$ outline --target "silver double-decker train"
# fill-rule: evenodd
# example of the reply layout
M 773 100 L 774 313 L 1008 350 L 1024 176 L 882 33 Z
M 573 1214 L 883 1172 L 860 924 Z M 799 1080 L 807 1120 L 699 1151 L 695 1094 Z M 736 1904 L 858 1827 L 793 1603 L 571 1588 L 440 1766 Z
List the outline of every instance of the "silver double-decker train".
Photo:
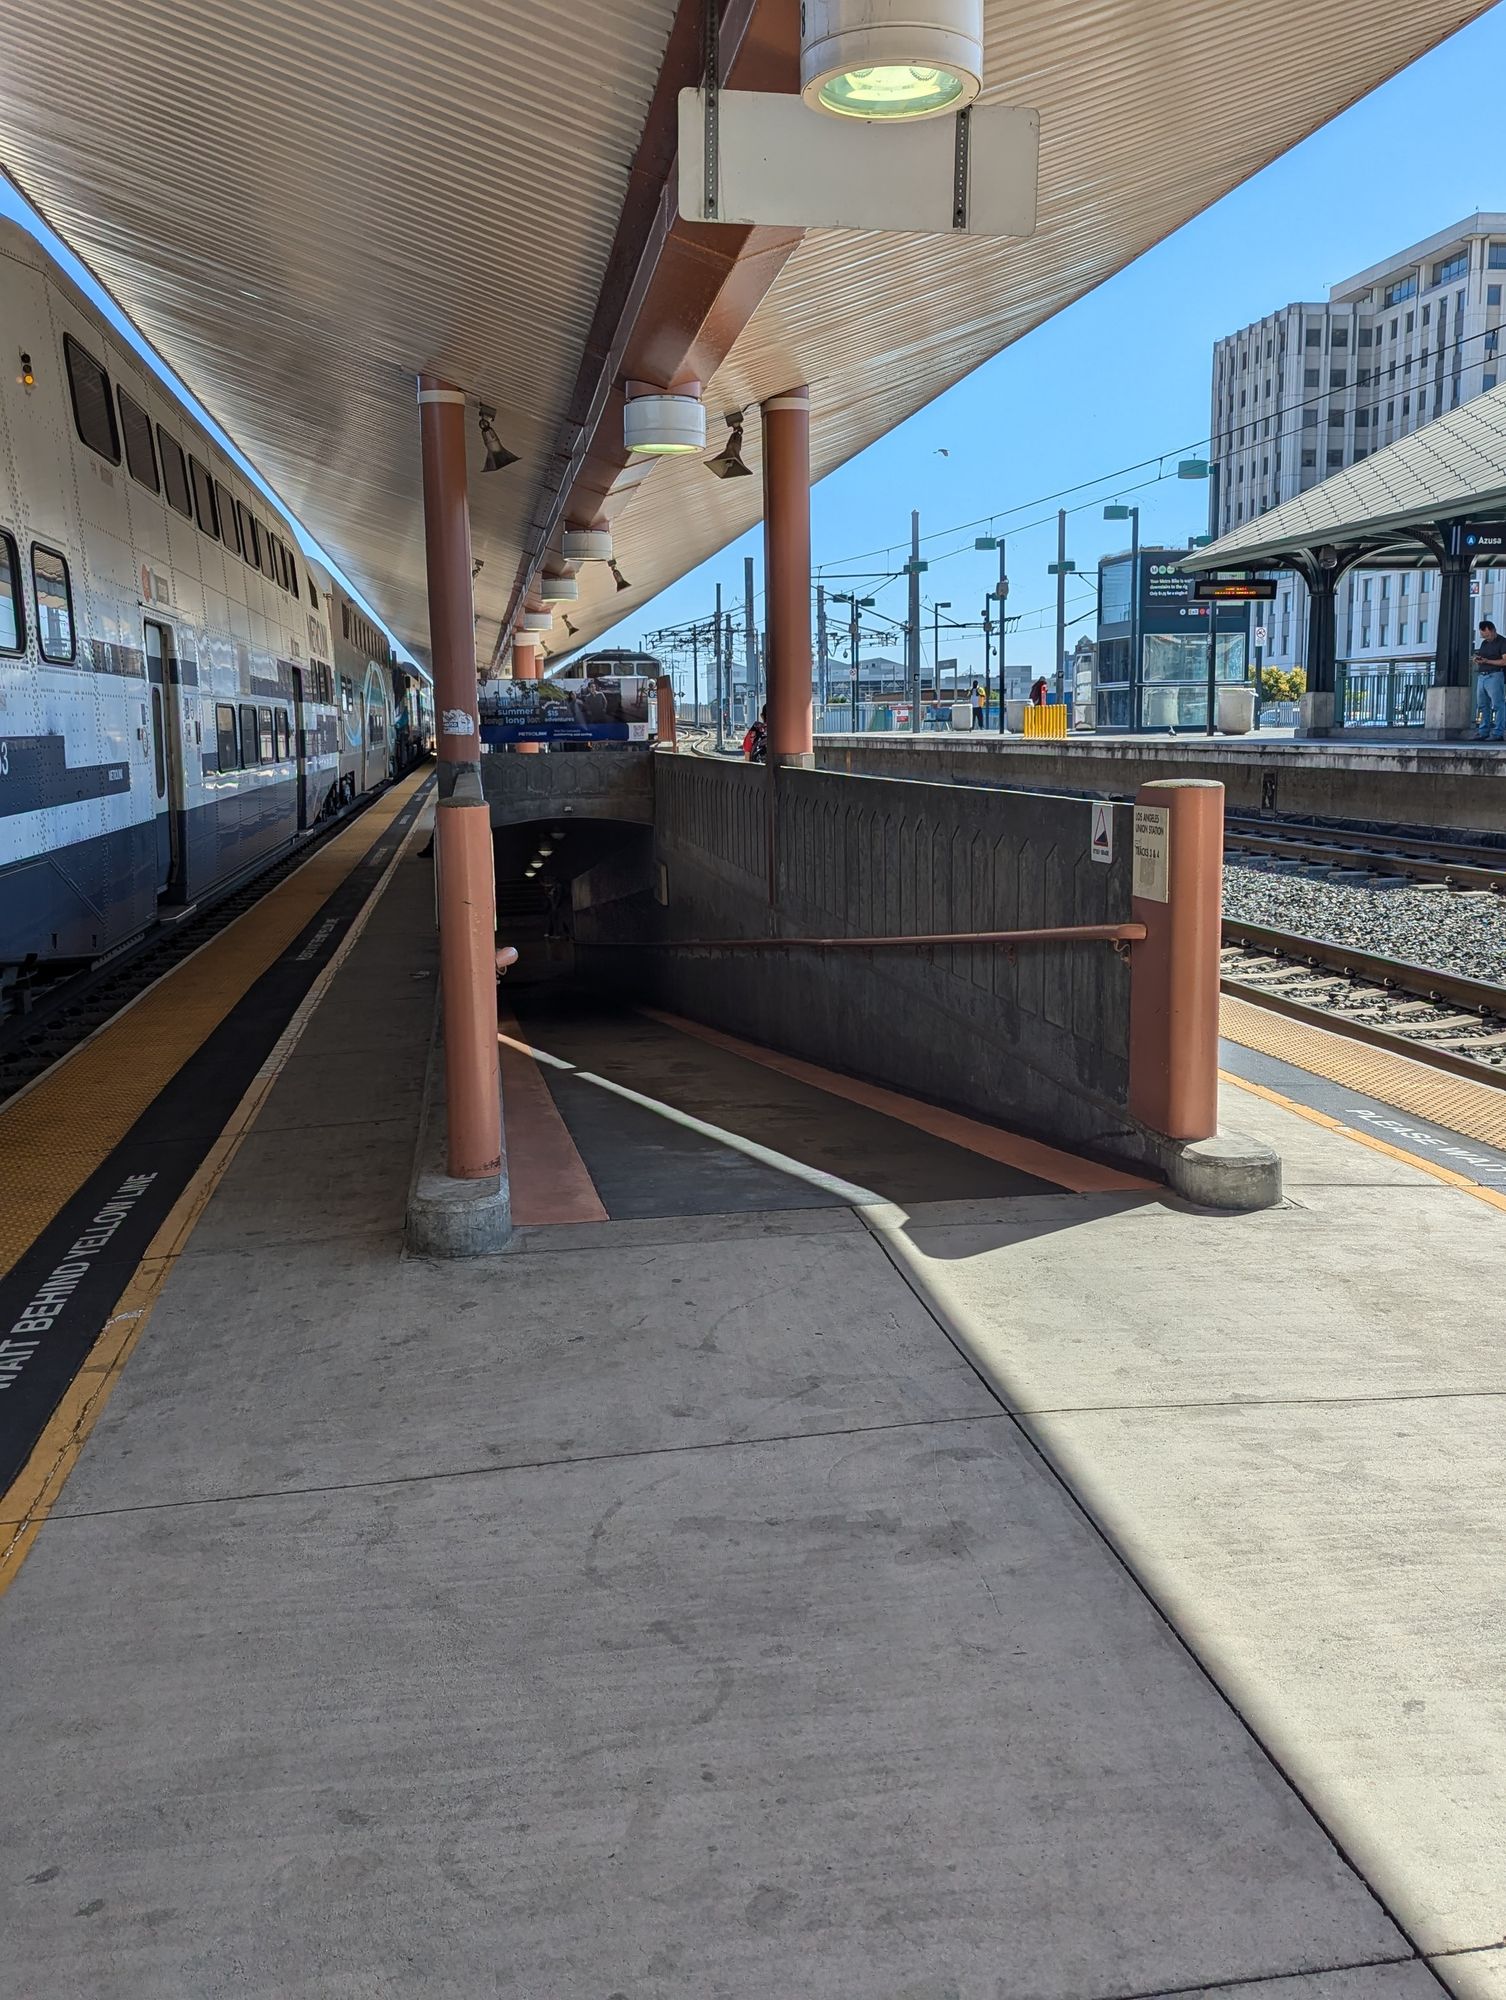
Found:
M 0 219 L 0 347 L 9 361 L 0 398 L 0 1013 L 19 978 L 99 959 L 253 872 L 334 813 L 430 752 L 434 732 L 427 684 L 395 664 L 383 635 L 326 571 L 300 554 L 291 521 L 248 482 L 175 397 L 25 230 Z

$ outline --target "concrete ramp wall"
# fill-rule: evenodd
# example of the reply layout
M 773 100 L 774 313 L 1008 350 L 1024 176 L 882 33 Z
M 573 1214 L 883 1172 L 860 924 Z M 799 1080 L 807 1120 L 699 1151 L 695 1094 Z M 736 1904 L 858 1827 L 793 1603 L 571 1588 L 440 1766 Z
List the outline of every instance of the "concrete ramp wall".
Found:
M 1131 910 L 1129 807 L 1111 807 L 1114 857 L 1107 865 L 1089 855 L 1092 805 L 1082 800 L 799 770 L 772 771 L 681 756 L 654 759 L 657 928 L 665 951 L 609 953 L 610 975 L 651 991 L 661 1004 L 786 1052 L 1064 1143 L 1092 1147 L 1127 1134 L 1129 967 L 1110 944 L 945 947 L 874 952 L 676 952 L 673 941 L 722 937 L 904 935 L 1129 921 Z

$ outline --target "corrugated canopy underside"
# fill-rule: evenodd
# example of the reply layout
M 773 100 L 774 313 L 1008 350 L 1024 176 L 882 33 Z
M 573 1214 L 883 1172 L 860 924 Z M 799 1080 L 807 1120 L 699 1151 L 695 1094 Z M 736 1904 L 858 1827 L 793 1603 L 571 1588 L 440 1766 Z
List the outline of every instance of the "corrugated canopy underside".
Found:
M 65 90 L 56 65 L 30 57 L 0 65 L 0 161 L 410 646 L 428 648 L 413 376 L 431 368 L 498 406 L 498 429 L 522 463 L 472 486 L 481 660 L 489 657 L 575 376 L 675 9 L 671 0 L 491 0 L 487 7 L 385 1 L 53 0 L 45 40 L 68 55 Z M 812 386 L 814 473 L 832 470 L 1011 341 L 1062 308 L 1484 8 L 1487 0 L 1371 0 L 1358 33 L 1350 0 L 1245 0 L 1233 22 L 1227 0 L 988 1 L 986 97 L 1042 113 L 1040 229 L 1029 242 L 815 233 L 798 249 L 706 394 L 714 417 L 804 380 Z M 685 461 L 659 465 L 615 527 L 629 594 L 589 567 L 575 621 L 590 637 L 757 520 L 759 482 L 716 482 Z M 1252 90 L 1245 53 L 1289 49 Z

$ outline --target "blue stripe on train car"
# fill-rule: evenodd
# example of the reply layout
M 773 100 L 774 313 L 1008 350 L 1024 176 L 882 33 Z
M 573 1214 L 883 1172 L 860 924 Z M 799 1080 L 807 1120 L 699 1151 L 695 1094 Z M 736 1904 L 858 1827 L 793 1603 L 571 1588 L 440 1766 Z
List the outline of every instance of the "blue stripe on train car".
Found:
M 32 956 L 41 960 L 91 958 L 141 930 L 156 914 L 156 837 L 153 821 L 145 820 L 0 869 L 0 963 L 19 963 Z
M 23 736 L 7 735 L 0 739 L 0 818 L 130 792 L 130 765 L 124 761 L 94 765 L 67 766 L 65 738 L 60 734 Z
M 157 915 L 159 820 L 153 815 L 126 827 L 0 868 L 0 963 L 94 957 L 142 931 Z M 183 858 L 183 901 L 192 902 L 291 841 L 296 835 L 296 781 L 291 775 L 277 783 L 243 787 L 183 813 L 179 819 Z

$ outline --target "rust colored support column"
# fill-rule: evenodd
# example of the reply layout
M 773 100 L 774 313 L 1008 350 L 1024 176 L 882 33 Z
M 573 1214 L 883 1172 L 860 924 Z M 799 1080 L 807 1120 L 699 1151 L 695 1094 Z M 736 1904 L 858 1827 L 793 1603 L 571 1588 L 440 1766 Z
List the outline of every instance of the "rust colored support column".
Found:
M 771 765 L 813 763 L 812 698 L 809 390 L 801 386 L 762 404 L 766 603 L 768 642 L 768 757 Z
M 1146 926 L 1146 939 L 1132 948 L 1129 1111 L 1141 1124 L 1174 1140 L 1193 1141 L 1214 1137 L 1218 1128 L 1218 1062 L 1224 786 L 1207 780 L 1164 780 L 1141 786 L 1134 801 L 1134 918 Z
M 657 715 L 656 733 L 658 744 L 671 750 L 677 749 L 677 721 L 673 683 L 669 676 L 660 676 L 656 681 Z
M 496 1030 L 495 889 L 490 817 L 481 782 L 465 441 L 465 398 L 461 390 L 432 376 L 421 376 L 419 392 L 428 594 L 439 759 L 436 831 L 449 1176 L 472 1181 L 500 1173 L 501 1121 Z
M 538 646 L 526 646 L 515 643 L 513 649 L 513 676 L 515 680 L 538 680 L 542 673 L 542 649 Z M 533 743 L 512 745 L 514 754 L 541 754 L 545 746 Z

